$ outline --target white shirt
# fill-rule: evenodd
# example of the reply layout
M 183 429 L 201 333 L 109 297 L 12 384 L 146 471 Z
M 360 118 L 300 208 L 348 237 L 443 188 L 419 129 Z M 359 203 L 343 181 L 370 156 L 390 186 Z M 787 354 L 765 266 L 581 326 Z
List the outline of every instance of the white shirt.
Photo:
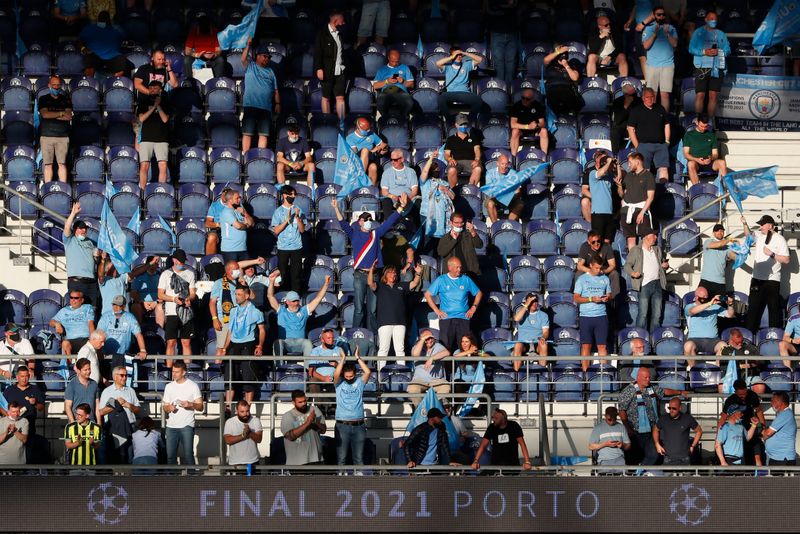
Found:
M 178 275 L 187 282 L 188 282 L 190 290 L 195 288 L 195 276 L 193 271 L 188 268 L 176 273 L 173 268 L 165 271 L 159 276 L 158 289 L 163 289 L 166 296 L 173 297 L 177 294 L 171 289 L 171 279 L 173 275 Z M 176 304 L 171 301 L 165 301 L 164 306 L 165 315 L 170 316 L 176 316 Z
M 34 351 L 30 341 L 26 338 L 21 338 L 21 340 L 11 347 L 4 341 L 0 342 L 0 356 L 10 355 L 11 356 L 15 355 L 24 356 L 34 355 Z M 14 375 L 17 367 L 21 365 L 25 365 L 25 358 L 19 359 L 10 359 L 0 361 L 0 369 L 8 372 Z
M 342 58 L 342 45 L 339 34 L 339 31 L 331 27 L 328 23 L 328 29 L 337 46 L 337 51 L 336 55 L 334 75 L 338 76 L 342 74 L 345 69 Z
M 112 398 L 116 400 L 121 397 L 133 406 L 139 406 L 139 402 L 133 389 L 124 385 L 122 388 L 117 388 L 116 384 L 112 384 L 112 385 L 104 389 L 99 400 L 101 409 L 107 406 L 109 402 Z M 123 408 L 127 415 L 130 423 L 134 423 L 136 419 L 135 415 L 127 406 Z M 108 413 L 105 418 L 109 417 Z
M 755 234 L 754 255 L 753 273 L 751 278 L 761 280 L 780 281 L 781 277 L 781 264 L 767 254 L 763 250 L 765 246 L 774 254 L 782 256 L 789 256 L 789 250 L 785 238 L 773 230 L 769 245 L 765 244 L 768 236 L 759 232 Z
M 194 427 L 195 423 L 195 411 L 193 407 L 187 409 L 180 406 L 180 401 L 186 401 L 193 402 L 201 398 L 201 393 L 197 384 L 187 378 L 182 384 L 174 381 L 166 385 L 163 397 L 163 402 L 175 406 L 177 410 L 167 414 L 167 428 L 183 428 L 189 426 Z
M 96 351 L 92 345 L 87 341 L 79 351 L 76 357 L 76 361 L 81 358 L 86 358 L 90 361 L 91 371 L 90 378 L 99 384 L 100 384 L 100 376 L 99 362 Z
M 660 267 L 655 253 L 652 248 L 648 249 L 642 247 L 643 258 L 642 277 L 642 287 L 654 280 L 659 280 L 659 269 Z
M 258 449 L 258 445 L 250 438 L 229 446 L 228 453 L 228 465 L 244 465 L 256 463 L 260 460 L 260 455 Z M 244 424 L 239 419 L 237 415 L 227 420 L 224 427 L 223 435 L 241 436 L 244 429 Z M 247 424 L 252 432 L 260 432 L 264 429 L 258 417 L 252 416 Z

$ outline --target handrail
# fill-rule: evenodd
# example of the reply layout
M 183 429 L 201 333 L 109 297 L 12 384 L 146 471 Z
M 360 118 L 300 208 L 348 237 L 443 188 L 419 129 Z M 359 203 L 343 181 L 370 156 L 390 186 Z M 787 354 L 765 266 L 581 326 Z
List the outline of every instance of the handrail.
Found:
M 544 397 L 543 395 L 539 395 L 538 399 L 540 419 L 539 432 L 539 446 L 540 456 L 545 466 L 549 466 L 551 463 L 551 454 L 548 435 L 549 426 L 547 420 L 547 416 L 545 408 Z
M 67 218 L 36 201 L 26 197 L 4 183 L 0 180 L 0 189 L 6 192 L 18 197 L 23 201 L 28 203 L 37 208 L 37 209 L 46 213 L 52 217 L 57 221 L 62 223 L 66 222 Z
M 664 226 L 662 230 L 662 238 L 667 239 L 667 232 L 673 228 L 687 220 L 691 219 L 694 215 L 707 209 L 718 203 L 728 199 L 730 197 L 730 193 L 726 193 L 710 201 L 701 207 L 696 209 Z

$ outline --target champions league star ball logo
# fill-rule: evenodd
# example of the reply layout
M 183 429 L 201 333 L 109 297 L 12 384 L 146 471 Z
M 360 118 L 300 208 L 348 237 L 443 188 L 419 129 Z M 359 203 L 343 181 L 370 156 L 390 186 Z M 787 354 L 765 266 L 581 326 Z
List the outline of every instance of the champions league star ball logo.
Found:
M 749 108 L 752 115 L 759 119 L 771 119 L 779 113 L 781 108 L 781 102 L 778 94 L 770 90 L 759 90 L 752 94 L 749 101 Z
M 711 498 L 707 491 L 703 488 L 697 487 L 692 484 L 683 484 L 672 492 L 670 498 L 670 511 L 678 522 L 686 526 L 697 526 L 703 523 L 709 517 L 711 510 Z
M 122 487 L 113 485 L 110 481 L 97 486 L 90 491 L 87 498 L 87 507 L 94 520 L 103 525 L 116 525 L 129 513 L 128 496 L 126 490 Z

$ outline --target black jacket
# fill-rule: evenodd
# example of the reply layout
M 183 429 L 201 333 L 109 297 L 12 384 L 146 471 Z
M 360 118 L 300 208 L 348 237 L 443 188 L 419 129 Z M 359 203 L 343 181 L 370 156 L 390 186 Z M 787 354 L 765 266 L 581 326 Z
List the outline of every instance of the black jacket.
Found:
M 418 465 L 422 462 L 426 454 L 428 447 L 430 434 L 435 428 L 426 421 L 415 428 L 405 442 L 403 448 L 405 454 L 409 461 L 413 461 Z M 438 461 L 439 465 L 448 465 L 450 461 L 449 441 L 447 431 L 444 425 L 438 428 L 437 441 L 437 445 Z
M 324 78 L 329 81 L 334 77 L 337 52 L 337 44 L 330 32 L 327 22 L 324 27 L 318 32 L 315 40 L 313 64 L 314 73 L 321 68 L 324 73 Z

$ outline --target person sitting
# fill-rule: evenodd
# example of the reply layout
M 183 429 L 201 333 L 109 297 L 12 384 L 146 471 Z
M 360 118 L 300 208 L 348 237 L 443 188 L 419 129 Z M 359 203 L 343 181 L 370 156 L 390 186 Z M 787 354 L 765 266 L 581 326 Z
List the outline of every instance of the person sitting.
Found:
M 445 145 L 445 159 L 448 165 L 447 178 L 451 188 L 455 188 L 458 184 L 460 175 L 468 175 L 468 183 L 479 186 L 483 169 L 481 163 L 481 142 L 478 136 L 472 133 L 467 115 L 461 114 L 455 120 L 456 132 L 447 138 Z
M 584 100 L 578 91 L 581 75 L 582 66 L 576 58 L 568 59 L 569 49 L 565 46 L 556 46 L 554 51 L 544 57 L 547 103 L 554 113 L 558 116 L 577 114 L 584 105 Z
M 716 172 L 721 176 L 727 175 L 728 170 L 725 160 L 720 156 L 718 140 L 716 132 L 709 130 L 709 118 L 707 114 L 701 112 L 696 119 L 696 128 L 685 133 L 683 140 L 683 155 L 687 161 L 687 168 L 692 184 L 699 184 L 699 172 L 711 170 Z
M 217 36 L 217 30 L 213 26 L 208 16 L 203 12 L 198 12 L 192 28 L 189 32 L 185 43 L 183 73 L 184 78 L 193 77 L 193 69 L 196 64 L 202 64 L 202 68 L 211 68 L 212 73 L 215 78 L 224 76 L 227 64 L 220 47 Z
M 588 57 L 586 67 L 586 73 L 588 77 L 594 77 L 600 68 L 607 68 L 615 64 L 618 68 L 620 77 L 624 77 L 628 76 L 628 65 L 626 57 L 622 50 L 622 39 L 614 37 L 609 17 L 602 15 L 596 18 L 597 28 L 590 32 L 587 42 Z
M 356 121 L 356 127 L 354 131 L 346 137 L 346 143 L 361 159 L 364 168 L 370 180 L 375 187 L 379 186 L 378 175 L 378 171 L 379 157 L 385 155 L 388 151 L 388 144 L 379 137 L 376 133 L 372 132 L 372 128 L 370 120 L 365 117 L 359 117 Z
M 451 355 L 449 351 L 437 341 L 430 329 L 425 329 L 420 332 L 419 339 L 411 349 L 411 355 L 415 358 L 425 358 L 424 363 L 419 363 L 414 366 L 414 373 L 407 387 L 407 393 L 414 395 L 425 393 L 429 388 L 433 388 L 438 395 L 445 395 L 451 391 L 450 385 L 446 378 L 446 373 L 441 360 Z M 415 410 L 422 397 L 410 397 Z
M 451 47 L 449 55 L 437 61 L 436 66 L 444 73 L 445 81 L 444 88 L 438 98 L 439 112 L 446 117 L 454 115 L 451 106 L 457 102 L 469 105 L 471 118 L 475 119 L 481 110 L 482 102 L 481 98 L 470 90 L 469 81 L 469 75 L 471 71 L 477 69 L 479 64 L 483 61 L 483 56 L 463 51 L 456 47 Z
M 314 176 L 316 168 L 313 158 L 313 153 L 306 139 L 300 137 L 300 126 L 295 123 L 289 125 L 287 137 L 278 138 L 276 149 L 276 180 L 278 184 L 284 184 L 286 181 L 286 176 L 287 172 L 294 176 L 299 174 L 305 172 L 307 177 L 307 184 L 309 188 L 313 188 Z
M 94 307 L 84 303 L 83 292 L 74 290 L 69 292 L 69 305 L 59 310 L 49 323 L 56 333 L 62 336 L 61 348 L 65 355 L 70 355 L 79 351 L 88 340 L 90 334 L 95 328 L 94 318 L 95 314 Z
M 282 299 L 284 306 L 280 304 L 275 296 L 276 279 L 281 273 L 277 269 L 269 275 L 270 282 L 267 292 L 267 298 L 272 309 L 277 313 L 278 329 L 278 338 L 275 344 L 275 354 L 282 356 L 287 352 L 300 353 L 304 356 L 309 356 L 313 348 L 312 342 L 306 338 L 306 326 L 308 318 L 324 298 L 331 280 L 330 276 L 326 276 L 322 287 L 314 298 L 305 305 L 301 306 L 299 293 L 290 290 Z
M 118 77 L 124 75 L 128 69 L 127 59 L 123 54 L 121 49 L 123 38 L 122 32 L 113 25 L 108 11 L 101 11 L 98 15 L 96 23 L 85 26 L 78 37 L 81 44 L 81 51 L 83 55 L 84 75 L 93 78 L 98 68 L 106 70 Z
M 536 101 L 534 92 L 532 88 L 525 88 L 521 94 L 520 101 L 513 104 L 510 109 L 510 123 L 511 131 L 510 146 L 512 155 L 516 155 L 520 149 L 521 141 L 538 137 L 540 150 L 547 155 L 549 148 L 549 133 L 546 126 L 546 113 L 542 104 Z
M 399 113 L 401 117 L 408 117 L 412 112 L 414 105 L 414 101 L 409 91 L 414 88 L 414 79 L 410 69 L 406 64 L 400 64 L 400 54 L 398 50 L 390 49 L 387 55 L 387 65 L 383 66 L 378 70 L 372 83 L 374 89 L 377 93 L 377 109 L 381 116 L 386 116 L 392 113 Z
M 550 324 L 548 316 L 539 306 L 539 296 L 530 292 L 525 298 L 522 305 L 516 312 L 514 316 L 514 322 L 518 325 L 517 334 L 517 341 L 514 345 L 512 355 L 519 358 L 525 353 L 537 353 L 540 357 L 539 364 L 543 366 L 547 364 L 548 348 L 547 340 L 550 333 Z M 522 366 L 523 360 L 514 360 L 513 365 L 514 371 L 519 371 Z

